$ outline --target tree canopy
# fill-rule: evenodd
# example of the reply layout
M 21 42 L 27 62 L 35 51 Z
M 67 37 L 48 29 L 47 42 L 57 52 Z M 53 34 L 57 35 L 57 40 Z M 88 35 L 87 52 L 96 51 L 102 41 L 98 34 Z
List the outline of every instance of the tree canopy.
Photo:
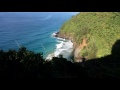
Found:
M 84 38 L 87 38 L 87 47 L 83 48 L 80 54 L 81 56 L 85 56 L 86 58 L 91 59 L 97 57 L 102 57 L 111 54 L 111 50 L 112 46 L 115 42 L 116 40 L 120 39 L 120 13 L 118 12 L 80 12 L 80 13 L 74 16 L 69 20 L 64 23 L 60 30 L 60 34 L 65 34 L 67 38 L 68 37 L 72 37 L 75 44 L 76 43 L 78 45 L 81 43 Z
M 92 77 L 97 78 L 106 77 L 119 78 L 120 76 L 120 59 L 119 50 L 116 54 L 116 52 L 114 52 L 120 45 L 120 39 L 119 41 L 115 41 L 117 42 L 113 45 L 112 55 L 94 59 L 85 61 L 80 63 L 74 63 L 62 57 L 62 55 L 61 55 L 58 57 L 52 57 L 54 58 L 50 61 L 45 61 L 42 55 L 42 53 L 35 53 L 26 49 L 25 47 L 21 47 L 18 51 L 10 49 L 11 50 L 6 51 L 0 50 L 0 78 L 85 78 Z

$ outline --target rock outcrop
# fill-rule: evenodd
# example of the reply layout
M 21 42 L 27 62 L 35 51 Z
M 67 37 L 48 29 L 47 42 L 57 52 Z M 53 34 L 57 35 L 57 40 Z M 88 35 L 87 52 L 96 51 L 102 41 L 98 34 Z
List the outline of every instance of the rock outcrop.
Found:
M 76 46 L 74 53 L 74 62 L 82 62 L 82 58 L 83 58 L 80 54 L 81 50 L 85 47 L 87 46 L 87 42 L 86 44 L 87 40 L 88 39 L 84 38 L 82 43 L 78 46 Z
M 65 35 L 66 34 L 57 33 L 57 35 L 58 37 L 67 39 L 72 41 L 73 42 L 73 46 L 74 50 L 73 49 L 74 62 L 82 62 L 82 58 L 84 57 L 80 56 L 80 53 L 83 48 L 87 46 L 87 42 L 86 44 L 87 40 L 88 39 L 84 38 L 82 43 L 79 45 L 78 45 L 74 42 L 73 37 Z

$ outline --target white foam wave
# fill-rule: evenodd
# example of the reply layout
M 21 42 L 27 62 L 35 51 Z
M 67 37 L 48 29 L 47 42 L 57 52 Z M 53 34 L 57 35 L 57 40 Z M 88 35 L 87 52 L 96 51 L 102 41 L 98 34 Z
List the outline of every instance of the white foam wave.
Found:
M 63 54 L 61 53 L 67 49 L 56 49 L 54 53 L 54 56 L 57 57 L 61 54 Z
M 73 43 L 69 40 L 68 40 L 61 38 L 57 38 L 57 42 L 55 51 L 54 52 L 54 53 L 48 55 L 48 57 L 46 57 L 46 59 L 51 60 L 53 56 L 54 57 L 58 57 L 59 55 L 63 55 L 63 57 L 68 59 L 69 61 L 72 54 L 73 48 Z
M 62 57 L 69 59 L 70 55 L 71 56 L 73 49 L 73 43 L 69 40 L 65 42 L 61 42 L 60 44 L 56 44 L 60 47 L 56 47 L 56 49 L 54 53 L 54 54 L 56 57 L 60 55 L 60 54 L 64 56 Z
M 65 42 L 61 41 L 60 44 L 56 44 L 56 48 L 58 49 L 63 47 L 64 43 Z
M 60 38 L 59 37 L 56 39 L 63 41 L 67 40 L 66 39 Z
M 50 54 L 46 57 L 45 61 L 46 60 L 52 60 L 53 56 L 54 58 L 54 53 Z
M 57 38 L 55 37 L 57 32 L 57 31 L 51 34 L 53 35 L 51 35 L 53 38 Z
M 53 38 L 56 34 L 56 32 L 52 34 Z

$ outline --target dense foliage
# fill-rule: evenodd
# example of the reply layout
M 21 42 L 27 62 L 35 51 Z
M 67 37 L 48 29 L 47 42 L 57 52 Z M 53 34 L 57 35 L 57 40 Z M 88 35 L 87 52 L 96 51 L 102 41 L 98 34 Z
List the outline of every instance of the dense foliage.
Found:
M 53 61 L 45 61 L 45 60 L 42 55 L 42 53 L 35 53 L 26 49 L 25 47 L 20 47 L 18 51 L 10 49 L 11 50 L 6 51 L 0 50 L 0 78 L 6 77 L 10 77 L 17 78 L 15 77 L 32 78 L 51 78 L 55 77 L 60 78 L 60 77 L 65 78 L 73 78 L 78 77 L 82 78 L 87 76 L 85 75 L 87 75 L 85 71 L 81 66 L 76 64 L 72 64 L 72 62 L 68 61 L 60 55 L 60 57 L 55 57 L 51 60 Z
M 87 38 L 87 47 L 86 47 L 81 51 L 80 55 L 86 57 L 87 59 L 91 59 L 97 57 L 102 57 L 111 54 L 111 50 L 112 46 L 115 42 L 116 40 L 120 39 L 120 13 L 118 12 L 80 12 L 80 13 L 72 17 L 71 19 L 64 23 L 60 30 L 60 34 L 62 34 L 69 37 L 72 37 L 75 44 L 76 43 L 78 45 L 81 43 L 84 38 Z
M 5 51 L 1 50 L 0 51 L 0 78 L 85 78 L 90 77 L 99 78 L 106 77 L 119 78 L 120 76 L 120 53 L 119 49 L 118 52 L 114 52 L 114 48 L 116 51 L 116 47 L 118 49 L 118 43 L 120 49 L 120 41 L 113 46 L 112 55 L 96 59 L 94 59 L 79 63 L 73 63 L 70 61 L 68 61 L 60 55 L 59 57 L 52 57 L 54 58 L 50 61 L 45 61 L 42 56 L 42 53 L 35 53 L 26 49 L 25 47 L 21 47 L 18 51 L 14 50 Z
M 21 47 L 17 50 L 13 50 L 11 49 L 7 51 L 0 50 L 0 78 L 9 77 L 18 78 L 16 77 L 23 78 L 84 78 L 89 77 L 100 78 L 104 77 L 115 78 L 120 78 L 120 29 L 120 23 L 119 25 L 120 19 L 120 13 L 114 12 L 93 12 L 95 13 L 89 12 L 85 13 L 87 12 L 82 13 L 82 12 L 74 16 L 61 27 L 60 34 L 62 34 L 73 39 L 73 41 L 76 45 L 80 45 L 81 44 L 83 39 L 87 37 L 87 46 L 83 48 L 81 52 L 80 53 L 81 56 L 83 56 L 88 59 L 83 62 L 75 63 L 68 61 L 60 55 L 59 57 L 55 57 L 50 61 L 45 61 L 45 60 L 42 53 L 35 53 L 32 51 L 27 50 L 25 47 Z M 91 58 L 96 58 L 94 59 Z

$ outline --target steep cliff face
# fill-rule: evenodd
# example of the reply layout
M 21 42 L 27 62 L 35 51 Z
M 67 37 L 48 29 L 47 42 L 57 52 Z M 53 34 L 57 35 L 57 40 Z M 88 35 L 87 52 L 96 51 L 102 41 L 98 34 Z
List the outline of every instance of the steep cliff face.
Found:
M 82 43 L 78 46 L 75 48 L 74 55 L 74 61 L 77 62 L 82 62 L 82 60 L 83 56 L 80 55 L 80 51 L 81 52 L 83 48 L 87 46 L 86 40 L 88 39 L 84 38 Z
M 83 39 L 81 44 L 78 45 L 75 41 L 74 43 L 73 37 L 68 35 L 68 36 L 64 34 L 58 33 L 57 37 L 58 35 L 58 37 L 67 39 L 72 41 L 73 42 L 73 46 L 74 50 L 73 49 L 74 62 L 82 62 L 83 55 L 82 57 L 80 54 L 81 50 L 85 47 L 87 46 L 87 38 L 85 38 Z
M 120 39 L 120 13 L 118 12 L 82 12 L 74 16 L 69 20 L 64 23 L 61 28 L 58 34 L 59 37 L 71 40 L 73 42 L 74 48 L 74 61 L 79 62 L 81 62 L 82 59 L 81 58 L 85 57 L 87 59 L 91 59 L 99 57 L 102 57 L 111 54 L 112 45 L 114 44 L 116 40 Z

